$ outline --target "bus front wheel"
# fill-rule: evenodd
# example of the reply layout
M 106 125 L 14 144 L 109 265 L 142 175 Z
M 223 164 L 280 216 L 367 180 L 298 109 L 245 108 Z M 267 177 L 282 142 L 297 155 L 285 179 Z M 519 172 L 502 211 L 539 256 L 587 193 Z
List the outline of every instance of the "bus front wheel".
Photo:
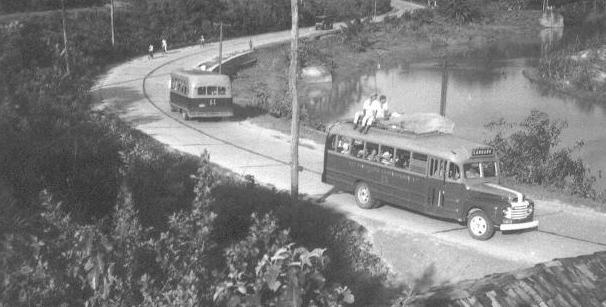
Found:
M 478 209 L 470 212 L 467 219 L 467 227 L 470 234 L 472 238 L 479 240 L 488 240 L 493 236 L 495 232 L 495 228 L 493 223 L 487 216 L 484 211 Z
M 375 207 L 375 201 L 372 196 L 370 188 L 367 183 L 363 182 L 358 182 L 355 187 L 354 192 L 354 196 L 357 204 L 360 208 L 367 209 L 371 209 Z

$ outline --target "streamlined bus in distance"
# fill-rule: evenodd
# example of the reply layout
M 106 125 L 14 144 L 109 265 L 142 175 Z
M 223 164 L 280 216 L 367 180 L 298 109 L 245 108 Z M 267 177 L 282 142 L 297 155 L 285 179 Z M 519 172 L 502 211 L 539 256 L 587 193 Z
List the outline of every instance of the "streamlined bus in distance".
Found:
M 229 76 L 207 71 L 190 69 L 192 70 L 181 70 L 175 71 L 170 74 L 170 96 L 169 100 L 171 112 L 180 112 L 184 120 L 188 120 L 192 118 L 227 117 L 233 116 L 233 103 L 231 87 L 231 81 Z
M 461 223 L 466 223 L 469 233 L 474 239 L 485 240 L 491 238 L 497 228 L 503 231 L 538 228 L 538 221 L 534 219 L 534 203 L 519 192 L 501 185 L 499 177 L 499 162 L 494 148 L 449 134 L 411 134 L 373 128 L 366 135 L 354 130 L 352 123 L 335 123 L 329 130 L 326 140 L 322 181 L 344 191 L 352 192 L 359 207 L 367 209 L 374 208 L 380 201 L 432 216 L 455 220 Z

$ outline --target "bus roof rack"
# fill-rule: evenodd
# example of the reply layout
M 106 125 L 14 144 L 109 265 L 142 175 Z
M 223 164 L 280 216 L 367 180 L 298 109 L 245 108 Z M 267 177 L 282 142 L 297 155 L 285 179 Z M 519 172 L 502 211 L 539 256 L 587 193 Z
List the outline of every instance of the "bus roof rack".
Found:
M 378 129 L 387 132 L 399 135 L 403 135 L 411 137 L 453 134 L 454 128 L 454 122 L 441 115 L 433 113 L 415 113 L 411 114 L 398 114 L 386 120 L 377 119 L 373 124 L 372 129 Z M 349 123 L 353 125 L 352 119 L 335 123 Z

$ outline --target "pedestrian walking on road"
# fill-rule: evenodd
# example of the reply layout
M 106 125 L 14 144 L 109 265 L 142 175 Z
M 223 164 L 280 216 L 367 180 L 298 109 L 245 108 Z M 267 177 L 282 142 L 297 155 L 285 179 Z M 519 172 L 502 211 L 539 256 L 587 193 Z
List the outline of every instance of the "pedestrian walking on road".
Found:
M 205 45 L 205 39 L 203 35 L 201 35 L 200 38 L 200 45 L 202 49 Z
M 253 49 L 253 45 L 252 38 L 250 38 L 249 41 L 249 47 L 252 52 Z
M 148 56 L 149 60 L 152 60 L 154 55 L 154 48 L 153 44 L 150 44 L 148 48 Z
M 166 54 L 167 52 L 167 43 L 166 39 L 162 39 L 161 45 L 162 47 L 163 53 Z

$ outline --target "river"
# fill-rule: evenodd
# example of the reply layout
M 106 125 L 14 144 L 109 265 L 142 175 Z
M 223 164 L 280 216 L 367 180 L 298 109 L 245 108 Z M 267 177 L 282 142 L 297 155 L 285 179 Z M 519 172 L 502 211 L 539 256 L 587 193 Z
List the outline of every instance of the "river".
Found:
M 551 119 L 565 120 L 569 126 L 561 134 L 561 146 L 574 146 L 579 140 L 585 143 L 577 155 L 584 160 L 595 176 L 599 176 L 602 170 L 606 170 L 606 157 L 603 153 L 606 148 L 606 102 L 585 101 L 553 92 L 529 81 L 523 74 L 524 70 L 532 69 L 541 51 L 540 44 L 535 42 L 521 46 L 518 41 L 515 53 L 484 56 L 469 56 L 449 59 L 447 100 L 446 109 L 446 116 L 455 122 L 455 134 L 477 141 L 483 141 L 490 138 L 492 133 L 483 126 L 488 123 L 502 118 L 509 122 L 519 122 L 530 114 L 531 110 L 538 110 L 547 113 Z M 407 113 L 424 112 L 432 112 L 439 113 L 442 78 L 442 67 L 436 60 L 431 62 L 397 65 L 389 65 L 389 69 L 381 67 L 371 72 L 365 72 L 354 76 L 334 77 L 332 84 L 317 84 L 305 86 L 302 95 L 311 116 L 325 122 L 352 118 L 355 111 L 361 109 L 361 100 L 370 93 L 375 91 L 388 97 L 390 110 Z M 599 178 L 596 188 L 606 188 L 605 180 Z

